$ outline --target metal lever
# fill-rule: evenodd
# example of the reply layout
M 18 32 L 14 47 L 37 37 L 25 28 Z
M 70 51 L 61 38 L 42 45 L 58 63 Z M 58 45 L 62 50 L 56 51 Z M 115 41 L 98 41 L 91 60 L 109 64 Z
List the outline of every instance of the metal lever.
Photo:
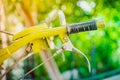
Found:
M 69 42 L 64 43 L 63 46 L 64 50 L 73 51 L 77 52 L 78 53 L 84 57 L 87 61 L 88 67 L 89 72 L 91 72 L 91 67 L 90 62 L 86 55 L 82 52 L 73 46 L 70 40 L 67 41 Z
M 91 67 L 90 62 L 86 55 L 81 51 L 74 47 L 73 46 L 73 51 L 74 51 L 78 53 L 84 57 L 87 61 L 88 65 L 87 64 L 89 72 L 91 72 Z

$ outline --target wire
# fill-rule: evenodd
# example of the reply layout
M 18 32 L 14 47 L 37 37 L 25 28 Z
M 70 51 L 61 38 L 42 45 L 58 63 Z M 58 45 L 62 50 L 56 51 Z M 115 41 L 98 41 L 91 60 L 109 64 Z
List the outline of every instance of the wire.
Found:
M 54 55 L 50 57 L 43 62 L 37 66 L 35 67 L 24 75 L 17 80 L 20 80 L 35 70 L 40 67 L 44 64 L 45 64 L 54 57 L 59 54 L 64 50 L 62 48 L 58 50 L 53 54 Z
M 25 51 L 14 64 L 13 63 L 11 67 L 10 65 L 10 68 L 4 72 L 5 73 L 0 76 L 0 80 L 9 72 L 20 62 L 25 55 Z
M 32 47 L 31 47 L 31 44 L 29 42 L 25 50 L 24 53 L 22 53 L 22 55 L 17 60 L 15 63 L 10 66 L 10 68 L 7 70 L 0 76 L 0 80 L 2 80 L 2 78 L 23 60 L 27 59 L 29 56 L 31 56 L 31 54 L 28 54 L 31 50 Z M 29 47 L 30 47 L 30 48 Z M 28 55 L 27 54 L 28 54 Z M 27 55 L 27 56 L 26 55 Z M 26 56 L 26 57 L 25 56 Z

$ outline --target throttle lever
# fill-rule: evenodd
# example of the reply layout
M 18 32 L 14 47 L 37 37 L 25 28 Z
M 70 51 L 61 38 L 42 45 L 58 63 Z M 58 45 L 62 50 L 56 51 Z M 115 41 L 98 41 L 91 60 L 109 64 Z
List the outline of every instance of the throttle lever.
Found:
M 64 50 L 73 51 L 78 53 L 84 57 L 87 61 L 87 63 L 88 65 L 87 64 L 89 72 L 91 72 L 91 67 L 90 62 L 86 55 L 81 51 L 74 47 L 70 40 L 67 41 L 67 42 L 62 45 Z

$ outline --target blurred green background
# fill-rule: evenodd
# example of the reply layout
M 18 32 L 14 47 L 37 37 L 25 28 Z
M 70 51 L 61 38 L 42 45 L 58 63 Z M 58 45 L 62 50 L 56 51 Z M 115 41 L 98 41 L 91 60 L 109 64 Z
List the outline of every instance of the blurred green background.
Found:
M 4 5 L 6 18 L 6 22 L 7 30 L 16 33 L 15 30 L 22 29 L 26 28 L 22 26 L 29 26 L 29 24 L 27 24 L 27 20 L 30 21 L 31 19 L 30 15 L 32 15 L 32 19 L 35 24 L 32 25 L 38 24 L 47 17 L 48 13 L 55 9 L 62 9 L 65 14 L 66 20 L 68 24 L 87 21 L 94 19 L 104 19 L 106 27 L 102 29 L 96 30 L 98 31 L 84 32 L 70 35 L 70 38 L 74 46 L 86 54 L 89 59 L 91 63 L 92 68 L 92 72 L 90 73 L 89 73 L 87 68 L 87 64 L 84 58 L 76 53 L 66 51 L 64 52 L 66 60 L 63 63 L 61 55 L 55 57 L 55 60 L 59 69 L 61 73 L 61 74 L 68 71 L 77 70 L 78 72 L 78 80 L 81 79 L 92 80 L 97 79 L 101 79 L 115 75 L 117 75 L 120 71 L 119 69 L 120 65 L 120 14 L 120 0 L 4 0 Z M 50 79 L 48 75 L 44 66 L 43 66 L 34 72 L 35 77 L 31 79 L 38 80 L 48 80 Z M 19 8 L 20 4 L 22 6 L 23 12 L 24 10 L 27 16 L 28 14 L 28 19 L 26 19 L 24 15 L 22 16 L 21 17 L 22 12 Z M 40 63 L 39 57 L 36 55 L 34 63 L 33 62 L 34 66 L 38 65 L 38 63 Z M 54 39 L 57 46 L 59 46 L 61 43 L 58 39 Z M 60 21 L 56 20 L 53 23 L 54 26 L 58 26 L 59 22 Z M 16 79 L 14 77 L 10 77 L 11 75 L 13 76 L 17 76 L 9 73 L 8 77 L 12 80 L 12 79 Z M 22 69 L 25 71 L 27 65 Z M 74 80 L 74 76 L 73 78 L 71 74 L 71 80 Z M 50 51 L 53 52 L 55 51 Z

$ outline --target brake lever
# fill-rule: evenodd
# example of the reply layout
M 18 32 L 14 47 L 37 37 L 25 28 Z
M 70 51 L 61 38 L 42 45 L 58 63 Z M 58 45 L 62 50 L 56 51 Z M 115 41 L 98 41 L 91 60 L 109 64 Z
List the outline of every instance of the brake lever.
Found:
M 87 63 L 88 65 L 87 64 L 89 72 L 91 72 L 91 67 L 90 62 L 86 55 L 81 51 L 74 47 L 70 40 L 67 41 L 67 42 L 62 45 L 65 51 L 66 50 L 76 52 L 84 57 L 87 61 Z

